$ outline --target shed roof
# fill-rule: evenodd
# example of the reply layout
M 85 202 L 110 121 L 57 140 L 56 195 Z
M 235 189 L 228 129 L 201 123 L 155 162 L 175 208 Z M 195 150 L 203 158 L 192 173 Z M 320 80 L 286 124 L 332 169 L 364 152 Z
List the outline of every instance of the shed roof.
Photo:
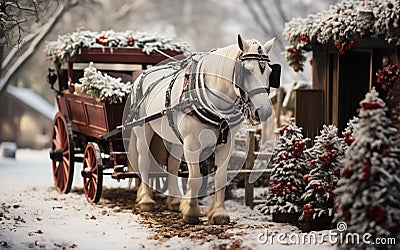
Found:
M 311 50 L 314 45 L 318 45 L 332 43 L 337 47 L 346 50 L 350 49 L 357 44 L 349 45 L 351 41 L 361 38 L 375 38 L 382 39 L 391 44 L 400 45 L 400 35 L 399 31 L 400 23 L 400 0 L 396 0 L 386 1 L 388 0 L 362 1 L 345 0 L 335 5 L 332 5 L 329 10 L 310 15 L 305 18 L 296 18 L 285 24 L 284 35 L 285 39 L 297 50 Z
M 31 89 L 27 88 L 20 88 L 12 86 L 8 86 L 7 89 L 7 93 L 15 98 L 33 109 L 51 120 L 53 119 L 57 111 L 56 107 L 48 102 L 46 100 Z

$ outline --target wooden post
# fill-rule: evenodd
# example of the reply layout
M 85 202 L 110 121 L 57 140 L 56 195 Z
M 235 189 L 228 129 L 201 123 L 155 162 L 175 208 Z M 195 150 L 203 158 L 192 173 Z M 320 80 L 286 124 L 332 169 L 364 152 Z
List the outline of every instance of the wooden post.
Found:
M 254 129 L 250 129 L 247 131 L 247 135 L 246 142 L 248 146 L 248 149 L 246 157 L 245 165 L 245 169 L 248 170 L 252 170 L 254 165 L 255 157 L 255 131 Z M 254 183 L 249 183 L 249 175 L 245 175 L 245 205 L 250 207 L 251 208 L 255 207 L 254 206 Z
M 282 110 L 283 94 L 283 90 L 282 88 L 278 88 L 277 91 L 277 109 L 276 120 L 276 124 L 277 128 L 281 127 L 281 123 L 280 119 Z

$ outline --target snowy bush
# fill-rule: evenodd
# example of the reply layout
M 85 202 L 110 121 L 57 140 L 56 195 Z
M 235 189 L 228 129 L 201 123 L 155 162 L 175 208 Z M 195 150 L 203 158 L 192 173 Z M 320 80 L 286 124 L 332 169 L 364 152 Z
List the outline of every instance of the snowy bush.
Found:
M 100 101 L 107 101 L 111 103 L 115 103 L 122 102 L 123 99 L 131 93 L 132 84 L 129 82 L 125 83 L 121 82 L 121 78 L 115 78 L 110 76 L 106 74 L 103 74 L 94 67 L 92 61 L 89 66 L 84 69 L 84 74 L 83 78 L 80 78 L 79 81 L 81 83 L 81 87 L 82 93 L 92 97 L 100 99 Z

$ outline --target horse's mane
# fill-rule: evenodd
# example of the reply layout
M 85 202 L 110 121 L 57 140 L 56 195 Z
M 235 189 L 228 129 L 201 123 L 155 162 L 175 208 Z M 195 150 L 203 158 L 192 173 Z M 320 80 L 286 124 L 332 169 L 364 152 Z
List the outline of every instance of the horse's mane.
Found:
M 234 71 L 235 63 L 241 52 L 237 44 L 234 44 L 221 48 L 209 53 L 204 60 L 203 67 L 203 72 L 206 72 L 207 77 L 212 77 L 215 84 L 221 84 L 224 82 L 233 80 L 233 75 Z

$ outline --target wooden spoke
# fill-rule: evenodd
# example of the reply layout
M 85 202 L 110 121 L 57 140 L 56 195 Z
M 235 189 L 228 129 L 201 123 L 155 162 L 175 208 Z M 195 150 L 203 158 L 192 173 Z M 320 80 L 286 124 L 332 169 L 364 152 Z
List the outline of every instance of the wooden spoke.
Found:
M 83 163 L 83 168 L 84 174 L 82 174 L 83 178 L 84 185 L 84 190 L 87 200 L 92 203 L 95 203 L 99 201 L 101 195 L 102 189 L 103 166 L 100 149 L 98 145 L 93 142 L 87 144 L 85 151 Z M 87 169 L 91 169 L 89 173 L 87 173 Z
M 68 119 L 66 115 L 58 111 L 54 119 L 53 126 L 51 153 L 53 154 L 52 161 L 52 165 L 55 187 L 56 185 L 56 190 L 60 193 L 67 193 L 71 190 L 73 176 L 74 166 L 74 147 L 73 136 L 71 126 Z

